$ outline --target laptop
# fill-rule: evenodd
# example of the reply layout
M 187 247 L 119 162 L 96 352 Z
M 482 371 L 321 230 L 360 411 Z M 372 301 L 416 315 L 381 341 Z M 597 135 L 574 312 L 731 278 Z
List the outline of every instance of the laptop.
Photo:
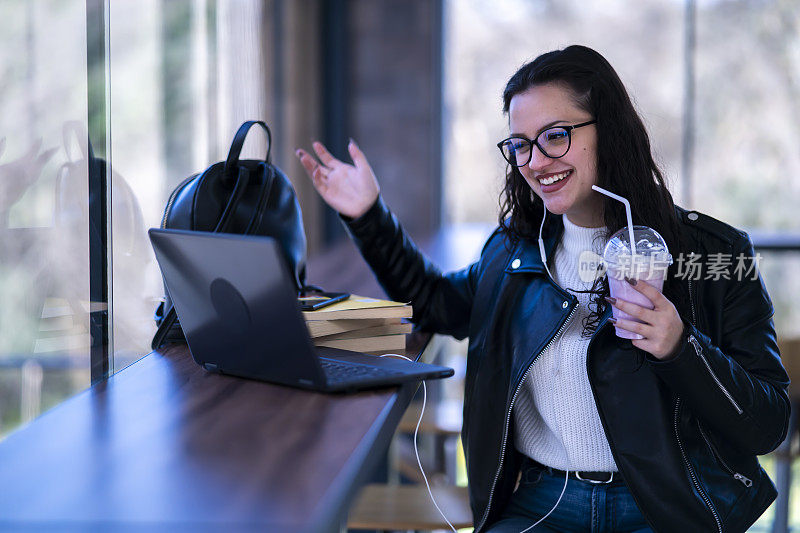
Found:
M 379 357 L 346 350 L 314 346 L 300 308 L 295 288 L 278 243 L 271 237 L 161 229 L 150 229 L 149 234 L 167 289 L 173 301 L 193 359 L 209 371 L 324 392 L 349 391 L 395 385 L 405 382 L 453 376 L 454 372 L 451 368 L 409 361 L 395 357 Z

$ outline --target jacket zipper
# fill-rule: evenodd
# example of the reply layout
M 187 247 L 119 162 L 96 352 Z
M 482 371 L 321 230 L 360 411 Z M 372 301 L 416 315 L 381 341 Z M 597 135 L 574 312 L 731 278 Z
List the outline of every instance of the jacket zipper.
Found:
M 688 459 L 679 434 L 679 412 L 681 399 L 677 396 L 674 413 L 674 429 L 677 443 L 678 443 L 683 462 L 689 472 L 693 484 L 695 488 L 712 514 L 717 525 L 718 531 L 722 533 L 723 529 L 720 517 L 709 498 L 700 485 L 693 468 Z M 693 335 L 689 335 L 688 340 L 694 346 L 695 350 L 703 361 L 714 379 L 729 399 L 733 402 L 733 400 L 724 388 L 712 371 L 706 359 L 702 354 L 697 340 Z M 688 283 L 689 298 L 692 316 L 692 325 L 696 327 L 697 320 L 693 295 L 693 284 L 691 279 Z M 701 435 L 710 447 L 710 444 L 701 429 Z M 712 454 L 714 450 L 712 446 Z
M 678 428 L 679 424 L 679 414 L 681 399 L 678 397 L 676 401 L 674 412 L 674 429 L 676 438 L 684 464 L 689 472 L 693 485 L 703 500 L 705 504 L 712 514 L 716 523 L 718 532 L 722 533 L 723 531 L 721 520 L 711 501 L 697 479 L 695 472 L 688 459 L 680 437 Z
M 198 175 L 196 174 L 184 180 L 174 189 L 170 196 L 162 218 L 161 225 L 161 229 L 166 228 L 166 222 L 169 215 L 171 211 L 172 206 L 177 196 L 187 183 L 194 179 Z
M 753 483 L 750 479 L 743 475 L 734 471 L 724 460 L 714 445 L 713 445 L 700 424 L 699 419 L 697 422 L 698 430 L 714 456 L 723 468 L 725 470 L 735 479 L 741 482 L 746 487 L 751 487 Z
M 509 423 L 514 404 L 523 384 L 527 378 L 532 368 L 537 361 L 540 355 L 550 347 L 561 334 L 568 324 L 578 307 L 574 305 L 568 316 L 555 335 L 542 350 L 538 352 L 526 371 L 515 391 L 506 415 L 504 430 L 501 445 L 501 452 L 498 467 L 490 491 L 487 507 L 481 520 L 480 524 L 474 531 L 480 531 L 487 520 L 491 507 L 494 491 L 502 469 L 507 441 Z
M 736 410 L 739 415 L 743 414 L 743 411 L 735 401 L 732 396 L 724 386 L 713 371 L 708 361 L 704 355 L 701 347 L 698 341 L 692 333 L 688 337 L 688 341 L 693 345 L 696 352 L 705 365 L 714 381 Z

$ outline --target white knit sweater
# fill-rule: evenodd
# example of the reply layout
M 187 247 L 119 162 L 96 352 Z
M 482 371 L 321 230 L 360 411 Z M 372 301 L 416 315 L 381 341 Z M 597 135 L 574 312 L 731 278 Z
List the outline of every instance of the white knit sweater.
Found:
M 561 470 L 580 471 L 617 471 L 596 407 L 587 374 L 586 365 L 589 338 L 582 337 L 583 320 L 589 313 L 588 306 L 590 295 L 573 292 L 578 300 L 578 306 L 562 333 L 536 360 L 522 386 L 513 409 L 515 428 L 515 446 L 519 451 L 541 463 Z M 583 228 L 573 224 L 563 215 L 565 233 L 556 250 L 553 263 L 555 281 L 563 288 L 585 290 L 591 288 L 591 283 L 582 282 L 578 273 L 579 257 L 582 251 L 592 250 L 600 254 L 605 243 L 599 238 L 595 240 L 596 234 L 605 228 Z

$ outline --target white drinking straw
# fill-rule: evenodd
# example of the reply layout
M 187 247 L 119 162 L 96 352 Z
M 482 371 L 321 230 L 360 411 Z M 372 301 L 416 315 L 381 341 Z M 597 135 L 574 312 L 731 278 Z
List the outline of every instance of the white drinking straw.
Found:
M 592 189 L 619 201 L 624 204 L 628 224 L 628 228 L 632 258 L 632 261 L 636 254 L 636 245 L 634 239 L 634 235 L 632 217 L 630 204 L 627 199 L 595 185 L 592 185 Z

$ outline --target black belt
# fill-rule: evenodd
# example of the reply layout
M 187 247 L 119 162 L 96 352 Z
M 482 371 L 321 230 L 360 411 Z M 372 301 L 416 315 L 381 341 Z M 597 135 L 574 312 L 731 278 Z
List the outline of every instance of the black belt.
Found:
M 569 471 L 569 477 L 571 478 L 595 484 L 601 484 L 622 483 L 623 481 L 618 472 L 603 472 L 581 471 Z M 529 459 L 530 463 L 534 466 L 546 472 L 550 475 L 564 477 L 566 473 L 565 471 L 544 465 L 536 461 Z

